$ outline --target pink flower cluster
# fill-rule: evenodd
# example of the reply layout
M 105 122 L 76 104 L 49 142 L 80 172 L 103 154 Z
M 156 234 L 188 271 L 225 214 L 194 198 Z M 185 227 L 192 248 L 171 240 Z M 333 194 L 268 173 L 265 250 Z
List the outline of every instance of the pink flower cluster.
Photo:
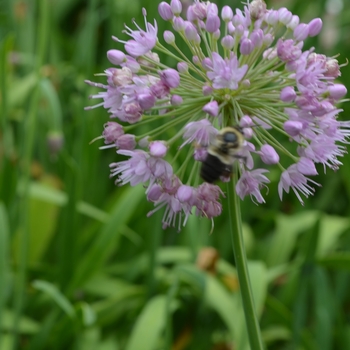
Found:
M 90 98 L 102 99 L 101 103 L 86 109 L 103 106 L 114 121 L 107 122 L 101 137 L 107 145 L 100 148 L 116 148 L 118 154 L 126 156 L 127 160 L 111 164 L 111 176 L 117 176 L 117 184 L 146 184 L 146 198 L 156 206 L 149 214 L 164 206 L 163 227 L 185 224 L 190 214 L 212 218 L 221 214 L 220 195 L 224 195 L 218 186 L 205 183 L 199 184 L 199 166 L 207 158 L 207 150 L 221 127 L 238 126 L 243 130 L 245 140 L 237 161 L 239 178 L 235 190 L 242 199 L 248 195 L 257 203 L 265 202 L 260 190 L 270 182 L 267 176 L 269 166 L 278 166 L 281 172 L 278 188 L 280 197 L 292 189 L 302 204 L 301 194 L 307 197 L 313 194 L 316 183 L 308 177 L 318 174 L 314 164 L 320 163 L 326 168 L 337 169 L 341 163 L 338 158 L 345 154 L 345 146 L 350 135 L 350 122 L 336 119 L 342 110 L 337 106 L 347 93 L 345 86 L 337 82 L 341 67 L 335 58 L 316 53 L 313 47 L 304 51 L 304 41 L 319 34 L 323 23 L 318 17 L 305 24 L 287 9 L 268 10 L 263 0 L 253 0 L 241 10 L 224 6 L 220 11 L 214 3 L 196 0 L 187 10 L 186 16 L 182 18 L 182 6 L 180 0 L 171 0 L 170 4 L 162 1 L 157 8 L 161 18 L 172 26 L 173 31 L 167 30 L 163 33 L 164 46 L 160 41 L 157 24 L 148 24 L 144 10 L 145 30 L 134 23 L 136 30 L 126 27 L 125 33 L 131 38 L 126 41 L 113 37 L 115 41 L 124 45 L 125 52 L 114 49 L 107 52 L 108 59 L 115 66 L 105 70 L 106 84 L 86 82 L 103 90 Z M 157 52 L 177 60 L 176 69 L 166 66 L 160 59 Z M 177 44 L 180 39 L 191 54 L 187 57 Z M 149 128 L 143 136 L 137 133 L 139 123 Z M 176 167 L 180 154 L 185 148 L 187 154 Z M 277 35 L 284 31 L 283 38 Z M 290 141 L 287 149 L 285 140 Z

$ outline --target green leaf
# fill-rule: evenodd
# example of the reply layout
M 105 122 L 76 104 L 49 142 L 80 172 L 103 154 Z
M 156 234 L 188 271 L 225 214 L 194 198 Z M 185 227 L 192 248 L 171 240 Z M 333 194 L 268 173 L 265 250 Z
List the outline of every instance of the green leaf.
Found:
M 30 240 L 29 251 L 29 261 L 32 265 L 41 261 L 42 257 L 51 241 L 57 226 L 59 211 L 59 207 L 51 202 L 33 197 L 30 197 L 29 220 L 29 228 Z M 54 183 L 53 183 L 52 179 L 44 179 L 40 186 L 36 186 L 36 190 L 40 189 L 42 190 L 46 189 L 45 195 L 48 196 L 53 192 L 55 193 Z
M 101 331 L 99 328 L 95 327 L 91 327 L 84 329 L 80 334 L 78 338 L 78 347 L 79 349 L 90 350 L 94 350 L 99 349 L 100 340 L 101 336 Z
M 158 250 L 157 255 L 157 262 L 160 264 L 178 263 L 185 262 L 190 262 L 192 257 L 191 252 L 188 247 L 173 246 L 175 247 L 162 247 Z
M 286 216 L 281 214 L 277 216 L 276 223 L 276 228 L 274 236 L 269 249 L 266 261 L 268 266 L 273 266 L 282 264 L 287 262 L 295 246 L 298 234 L 303 231 L 304 231 L 313 226 L 319 216 L 319 212 L 307 211 L 290 216 Z
M 20 79 L 16 80 L 10 85 L 8 93 L 8 101 L 9 107 L 12 107 L 21 105 L 33 91 L 33 89 L 36 85 L 38 81 L 38 76 L 35 72 L 25 76 Z
M 36 289 L 41 291 L 51 298 L 70 318 L 75 317 L 76 315 L 73 305 L 70 302 L 61 292 L 56 286 L 49 282 L 41 280 L 35 280 L 32 284 L 32 286 Z
M 175 274 L 180 278 L 178 279 L 188 284 L 193 288 L 193 292 L 201 297 L 205 291 L 206 283 L 206 276 L 203 271 L 200 270 L 193 265 L 191 264 L 180 264 L 182 265 L 177 265 L 175 269 L 173 270 Z
M 11 281 L 10 283 L 9 250 L 9 240 L 10 238 L 9 225 L 7 213 L 5 206 L 1 201 L 0 204 L 0 329 L 3 321 L 2 316 L 6 302 L 10 293 Z
M 44 202 L 57 205 L 62 206 L 66 205 L 68 200 L 67 194 L 46 182 L 32 181 L 30 185 L 29 193 L 31 198 L 43 201 Z M 19 186 L 19 190 L 21 193 L 21 186 Z
M 98 273 L 89 280 L 84 286 L 84 290 L 89 293 L 91 293 L 100 297 L 109 297 L 111 296 L 116 297 L 119 295 L 127 295 L 140 290 L 140 287 L 135 285 L 131 284 L 124 280 L 110 277 L 101 273 Z
M 47 103 L 48 109 L 48 113 L 46 114 L 45 123 L 47 123 L 48 130 L 57 132 L 62 133 L 62 110 L 60 101 L 57 92 L 50 79 L 44 78 L 40 80 L 40 87 L 42 96 L 45 97 Z
M 26 316 L 23 315 L 20 317 L 18 329 L 21 334 L 33 334 L 37 333 L 40 329 L 40 325 L 37 322 L 30 318 Z M 5 309 L 2 315 L 2 330 L 6 332 L 12 332 L 13 329 L 15 313 L 10 310 Z
M 11 334 L 7 334 L 5 333 L 1 335 L 0 340 L 0 349 L 5 350 L 12 350 L 13 348 L 13 335 Z
M 166 307 L 167 297 L 162 295 L 153 298 L 148 302 L 137 319 L 128 342 L 125 349 L 128 350 L 153 350 L 157 348 L 157 344 L 159 344 L 159 339 L 161 334 L 165 327 L 166 321 Z
M 264 306 L 267 293 L 268 281 L 267 275 L 267 271 L 264 263 L 257 261 L 248 261 L 248 267 L 250 278 L 255 305 L 258 316 L 262 313 Z
M 206 285 L 204 297 L 205 302 L 214 310 L 218 313 L 226 325 L 231 334 L 232 339 L 238 336 L 238 328 L 240 322 L 244 323 L 243 313 L 241 316 L 243 318 L 237 317 L 238 309 L 237 307 L 239 298 L 240 298 L 238 293 L 231 293 L 215 278 L 209 274 L 205 274 L 206 280 Z
M 75 284 L 78 285 L 82 283 L 95 273 L 103 265 L 106 260 L 118 245 L 122 227 L 130 220 L 132 216 L 137 217 L 137 207 L 140 201 L 144 196 L 144 189 L 142 186 L 128 187 L 121 195 L 112 210 L 109 219 L 102 228 L 101 232 L 97 235 L 95 239 L 86 251 L 77 268 L 77 274 L 75 278 Z
M 315 341 L 317 345 L 317 350 L 332 350 L 332 336 L 333 328 L 334 312 L 336 308 L 336 304 L 334 301 L 334 296 L 331 291 L 331 287 L 330 282 L 326 273 L 322 268 L 317 267 L 314 272 L 313 281 L 315 287 L 313 291 L 315 296 L 314 298 L 315 306 Z
M 325 255 L 336 247 L 338 240 L 340 236 L 345 230 L 349 228 L 350 222 L 348 218 L 345 218 L 333 216 L 323 215 L 321 221 L 320 228 L 319 243 L 317 249 L 316 256 L 320 257 Z
M 286 327 L 284 327 L 280 325 L 270 325 L 270 326 L 262 331 L 262 336 L 264 340 L 265 343 L 272 343 L 276 341 L 285 340 L 289 340 L 291 336 L 291 330 Z
M 333 253 L 320 258 L 317 260 L 318 264 L 319 264 L 326 267 L 335 269 L 340 270 L 345 270 L 350 272 L 350 253 L 346 252 L 339 252 L 337 253 Z
M 84 326 L 88 327 L 94 324 L 97 318 L 96 314 L 91 305 L 85 302 L 81 302 L 79 305 L 82 311 L 82 322 Z

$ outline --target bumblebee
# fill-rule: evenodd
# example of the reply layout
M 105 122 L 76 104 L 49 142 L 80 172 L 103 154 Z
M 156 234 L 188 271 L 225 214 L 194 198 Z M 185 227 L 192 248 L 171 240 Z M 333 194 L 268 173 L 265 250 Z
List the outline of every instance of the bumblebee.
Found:
M 244 137 L 242 131 L 239 127 L 226 127 L 221 129 L 212 142 L 208 147 L 207 152 L 208 153 L 206 158 L 202 164 L 200 174 L 203 180 L 209 183 L 213 183 L 218 180 L 222 176 L 227 177 L 231 175 L 234 161 L 238 159 L 245 158 L 236 153 L 242 148 L 244 141 Z

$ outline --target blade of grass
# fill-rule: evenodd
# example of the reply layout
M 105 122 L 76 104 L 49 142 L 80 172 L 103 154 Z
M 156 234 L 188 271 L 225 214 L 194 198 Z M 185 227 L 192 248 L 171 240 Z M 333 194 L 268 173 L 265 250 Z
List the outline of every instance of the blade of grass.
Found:
M 0 329 L 2 331 L 2 326 L 4 315 L 4 311 L 9 292 L 9 278 L 10 270 L 8 262 L 9 262 L 9 225 L 6 208 L 2 202 L 0 202 L 0 286 L 2 286 L 0 289 Z M 1 343 L 3 334 L 0 330 L 0 345 Z
M 161 333 L 165 326 L 166 320 L 167 296 L 160 295 L 155 297 L 148 302 L 136 321 L 134 328 L 131 334 L 128 342 L 125 348 L 127 350 L 151 350 L 156 348 L 156 346 L 159 342 L 159 338 Z
M 27 273 L 27 266 L 29 239 L 29 228 L 28 224 L 29 204 L 29 191 L 31 171 L 31 167 L 35 138 L 40 90 L 38 85 L 35 86 L 32 97 L 26 122 L 22 124 L 23 128 L 22 130 L 24 138 L 22 163 L 23 165 L 21 177 L 24 184 L 24 192 L 20 204 L 20 216 L 18 233 L 20 242 L 20 250 L 18 266 L 18 270 L 16 278 L 16 285 L 14 299 L 14 305 L 15 315 L 14 319 L 13 348 L 17 349 L 19 342 L 19 322 L 24 308 Z M 39 17 L 37 30 L 38 44 L 35 70 L 39 81 L 41 76 L 41 68 L 45 60 L 46 54 L 48 47 L 48 35 L 50 32 L 49 24 L 50 12 L 50 7 L 48 1 L 41 1 L 39 4 Z

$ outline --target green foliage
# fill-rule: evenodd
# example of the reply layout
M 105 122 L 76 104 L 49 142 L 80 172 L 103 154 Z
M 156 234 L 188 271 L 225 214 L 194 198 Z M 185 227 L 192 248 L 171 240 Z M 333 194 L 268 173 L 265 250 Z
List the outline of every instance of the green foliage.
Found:
M 141 5 L 147 9 L 149 19 L 159 18 L 154 1 L 94 0 L 16 1 L 4 0 L 0 12 L 0 341 L 0 350 L 19 349 L 29 350 L 48 349 L 117 350 L 175 349 L 249 349 L 225 210 L 217 220 L 212 235 L 209 222 L 192 217 L 180 234 L 171 229 L 161 231 L 161 214 L 146 218 L 152 206 L 146 200 L 142 186 L 119 188 L 109 177 L 109 164 L 119 159 L 115 152 L 97 150 L 101 143 L 88 144 L 101 133 L 108 116 L 104 109 L 83 111 L 89 103 L 88 96 L 97 90 L 83 84 L 85 79 L 94 79 L 93 74 L 101 72 L 109 66 L 105 52 L 119 46 L 111 40 L 111 35 L 120 35 L 124 23 L 130 24 L 133 17 L 140 24 Z M 343 349 L 350 343 L 349 307 L 350 237 L 349 232 L 350 162 L 344 157 L 344 166 L 336 173 L 321 174 L 316 180 L 322 184 L 313 198 L 306 199 L 304 209 L 291 193 L 280 202 L 277 192 L 277 176 L 267 197 L 267 205 L 256 206 L 248 199 L 242 203 L 245 239 L 254 296 L 266 348 L 271 350 L 290 349 L 320 350 Z M 329 56 L 337 55 L 342 64 L 350 54 L 349 29 L 349 8 L 334 14 L 327 1 L 288 1 L 288 7 L 306 22 L 314 17 L 324 18 L 325 26 L 320 39 L 312 38 L 306 43 L 319 49 Z M 350 69 L 345 66 L 340 82 L 350 87 Z M 169 27 L 158 21 L 160 34 Z M 345 105 L 342 119 L 349 115 L 349 106 Z M 269 6 L 279 7 L 276 2 L 270 1 Z M 215 248 L 217 256 L 206 247 Z

